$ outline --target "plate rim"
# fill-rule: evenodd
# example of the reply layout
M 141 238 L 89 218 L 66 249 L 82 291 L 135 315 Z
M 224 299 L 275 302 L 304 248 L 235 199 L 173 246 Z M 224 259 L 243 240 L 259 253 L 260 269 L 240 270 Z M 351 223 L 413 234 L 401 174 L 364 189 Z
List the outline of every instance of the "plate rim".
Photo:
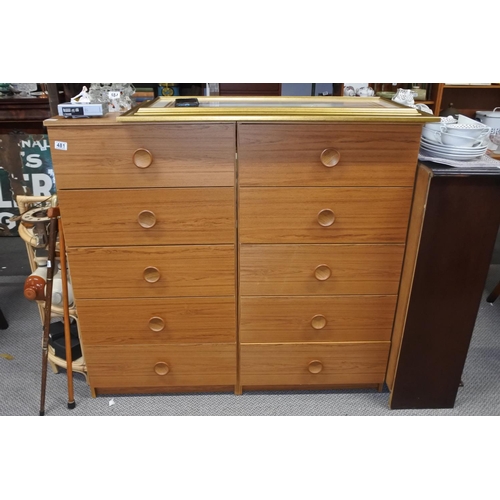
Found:
M 464 153 L 480 151 L 484 150 L 485 152 L 487 149 L 487 145 L 475 148 L 469 147 L 463 147 L 451 146 L 445 145 L 431 141 L 425 138 L 421 138 L 421 143 L 434 147 L 438 150 L 443 150 L 443 152 L 454 151 L 462 152 Z

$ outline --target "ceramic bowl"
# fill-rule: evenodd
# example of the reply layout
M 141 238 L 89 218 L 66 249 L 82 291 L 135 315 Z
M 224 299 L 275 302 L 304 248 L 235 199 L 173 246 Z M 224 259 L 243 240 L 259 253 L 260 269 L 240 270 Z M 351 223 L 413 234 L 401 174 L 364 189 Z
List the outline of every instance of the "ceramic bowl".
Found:
M 441 132 L 441 142 L 446 145 L 460 147 L 471 147 L 478 146 L 482 143 L 478 138 L 474 137 L 455 135 L 445 132 Z
M 440 137 L 441 133 L 440 129 L 435 129 L 430 127 L 424 126 L 422 129 L 422 137 L 424 137 L 429 140 L 434 142 L 441 143 L 441 141 Z
M 479 123 L 476 127 L 472 124 L 460 124 L 450 124 L 444 125 L 442 130 L 447 133 L 454 135 L 460 136 L 464 136 L 478 138 L 483 138 L 487 136 L 491 130 L 487 127 Z

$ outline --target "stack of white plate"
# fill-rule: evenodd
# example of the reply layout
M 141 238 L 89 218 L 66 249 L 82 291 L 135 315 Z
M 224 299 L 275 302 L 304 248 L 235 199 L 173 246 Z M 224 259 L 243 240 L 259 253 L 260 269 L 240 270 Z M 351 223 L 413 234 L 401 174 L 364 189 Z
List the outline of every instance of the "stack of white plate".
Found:
M 443 129 L 443 125 L 447 131 L 454 135 L 464 135 L 476 137 L 484 135 L 481 130 L 486 128 L 480 123 L 462 115 L 458 115 L 458 120 L 450 120 L 449 117 L 441 119 L 441 123 L 430 123 L 425 125 L 420 145 L 420 153 L 425 156 L 464 161 L 477 159 L 486 153 L 488 142 L 486 137 L 477 139 L 482 141 L 480 144 L 469 147 L 444 144 L 440 141 L 440 135 L 438 131 Z
M 487 145 L 474 147 L 461 147 L 446 145 L 430 140 L 422 136 L 420 146 L 420 151 L 422 155 L 455 160 L 469 160 L 476 159 L 482 156 L 486 153 Z

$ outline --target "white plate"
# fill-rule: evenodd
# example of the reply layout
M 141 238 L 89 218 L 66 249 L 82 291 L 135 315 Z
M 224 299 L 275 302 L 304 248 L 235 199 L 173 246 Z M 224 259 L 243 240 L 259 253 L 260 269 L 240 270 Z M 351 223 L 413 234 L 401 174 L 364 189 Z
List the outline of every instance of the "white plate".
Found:
M 440 158 L 455 160 L 463 160 L 461 161 L 473 160 L 481 157 L 484 154 L 480 154 L 473 156 L 440 152 L 427 150 L 421 146 L 420 153 L 425 156 Z
M 425 146 L 420 146 L 422 150 L 423 149 L 424 149 L 429 152 L 434 154 L 455 155 L 460 156 L 460 158 L 476 158 L 485 154 L 487 150 L 483 151 L 479 151 L 472 153 L 462 153 L 454 151 L 441 151 L 439 150 L 426 148 Z
M 447 152 L 439 151 L 428 149 L 424 147 L 421 147 L 421 150 L 425 150 L 428 154 L 433 155 L 439 155 L 437 156 L 445 155 L 448 157 L 455 157 L 461 159 L 470 159 L 477 158 L 482 156 L 486 153 L 484 152 L 480 152 L 472 154 L 468 154 L 451 152 Z
M 451 146 L 438 143 L 422 137 L 421 140 L 421 145 L 427 148 L 443 152 L 454 153 L 462 153 L 466 154 L 469 153 L 474 154 L 483 153 L 487 150 L 487 145 L 475 147 L 463 147 Z
M 428 151 L 433 151 L 437 153 L 444 153 L 449 155 L 472 156 L 478 156 L 482 155 L 487 152 L 486 151 L 485 147 L 477 151 L 458 151 L 438 149 L 431 147 L 426 146 L 425 144 L 421 144 L 420 147 L 427 150 Z

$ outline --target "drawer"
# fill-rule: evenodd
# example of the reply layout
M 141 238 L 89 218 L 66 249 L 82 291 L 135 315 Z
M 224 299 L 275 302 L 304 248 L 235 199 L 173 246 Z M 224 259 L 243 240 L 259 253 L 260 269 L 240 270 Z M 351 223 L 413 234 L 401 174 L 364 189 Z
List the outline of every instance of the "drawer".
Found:
M 183 296 L 235 296 L 235 254 L 233 245 L 207 246 L 179 246 L 76 248 L 68 248 L 68 262 L 76 300 L 87 298 L 129 298 Z
M 234 386 L 236 381 L 236 344 L 191 344 L 193 345 L 144 346 L 93 346 L 85 348 L 85 358 L 88 370 L 90 385 L 97 389 L 126 388 L 133 392 L 134 388 L 151 388 L 193 386 Z
M 320 342 L 390 341 L 397 297 L 393 295 L 382 296 L 368 295 L 348 295 L 341 296 L 287 297 L 242 297 L 240 304 L 240 342 L 247 343 Z
M 269 386 L 304 386 L 346 384 L 380 384 L 384 382 L 390 342 L 373 342 L 371 343 L 275 344 L 242 344 L 240 351 L 240 383 L 244 386 L 264 387 Z
M 235 298 L 196 297 L 190 298 L 135 299 L 96 300 L 84 299 L 78 301 L 78 315 L 82 339 L 85 346 L 113 344 L 117 345 L 138 344 L 195 343 L 219 343 L 236 341 Z
M 238 150 L 239 182 L 241 186 L 412 186 L 415 177 L 421 131 L 421 125 L 388 124 L 379 124 L 375 126 L 368 124 L 245 124 L 238 124 Z
M 122 124 L 112 126 L 49 128 L 50 147 L 58 189 L 159 187 L 208 186 L 234 186 L 235 140 L 235 124 L 142 124 L 136 125 Z M 66 142 L 67 150 L 55 149 L 54 141 Z
M 410 188 L 347 188 L 335 187 L 333 188 L 241 188 L 239 192 L 240 199 L 239 212 L 240 216 L 239 234 L 241 243 L 405 243 L 413 190 Z
M 234 188 L 172 188 L 174 189 L 92 190 L 60 190 L 58 194 L 67 242 L 67 246 L 155 245 L 170 244 L 204 244 L 235 243 L 235 221 Z
M 319 295 L 342 294 L 374 294 L 378 295 L 397 294 L 402 264 L 404 245 L 336 245 L 332 244 L 298 245 L 240 245 L 240 295 Z

